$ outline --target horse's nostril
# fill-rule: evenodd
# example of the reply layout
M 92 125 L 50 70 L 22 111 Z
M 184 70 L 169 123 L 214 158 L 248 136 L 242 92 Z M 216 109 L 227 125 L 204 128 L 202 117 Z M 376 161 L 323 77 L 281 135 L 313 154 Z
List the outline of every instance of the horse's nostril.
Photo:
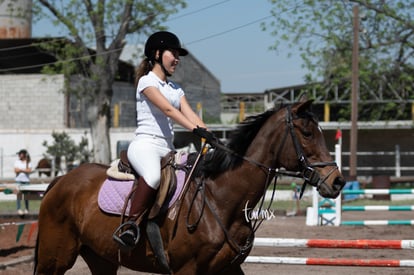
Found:
M 333 187 L 335 191 L 340 191 L 343 187 L 345 184 L 346 183 L 344 179 L 340 177 L 337 177 L 334 181 Z

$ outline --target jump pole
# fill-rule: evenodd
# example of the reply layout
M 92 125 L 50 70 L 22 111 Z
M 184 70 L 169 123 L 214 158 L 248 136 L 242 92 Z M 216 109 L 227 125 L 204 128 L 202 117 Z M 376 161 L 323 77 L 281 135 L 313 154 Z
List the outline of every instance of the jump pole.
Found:
M 405 260 L 385 259 L 381 260 L 375 259 L 348 259 L 340 258 L 336 259 L 322 258 L 308 258 L 286 257 L 275 257 L 253 256 L 248 256 L 244 262 L 249 263 L 280 264 L 303 265 L 318 265 L 341 266 L 358 266 L 381 267 L 414 267 L 414 260 Z
M 342 215 L 341 211 L 342 205 L 342 196 L 340 193 L 337 198 L 333 201 L 335 201 L 335 216 L 334 225 L 339 227 L 342 221 Z M 342 144 L 341 139 L 339 143 L 335 145 L 335 160 L 338 166 L 339 170 L 342 170 Z
M 279 247 L 296 247 L 319 248 L 338 248 L 361 249 L 414 249 L 414 240 L 368 240 L 364 239 L 358 240 L 340 240 L 318 239 L 304 239 L 282 238 L 255 238 L 254 242 L 254 246 Z
M 367 205 L 365 206 L 342 206 L 342 211 L 414 211 L 414 205 Z
M 365 194 L 382 195 L 386 194 L 384 195 L 391 194 L 389 195 L 396 194 L 400 195 L 403 194 L 414 194 L 414 189 L 359 189 L 357 190 L 342 190 L 342 194 Z
M 414 220 L 359 220 L 357 221 L 343 221 L 342 220 L 341 225 L 352 226 L 356 226 L 375 225 L 414 225 Z
M 367 206 L 343 206 L 341 211 L 414 211 L 414 205 L 402 205 L 398 206 L 386 205 L 371 205 Z M 340 225 L 351 226 L 355 226 L 378 225 L 414 225 L 414 220 L 357 220 L 351 221 L 342 221 Z M 370 194 L 379 195 L 388 194 L 393 195 L 410 194 L 414 194 L 414 189 L 364 189 L 362 190 L 343 190 L 342 193 L 345 194 Z

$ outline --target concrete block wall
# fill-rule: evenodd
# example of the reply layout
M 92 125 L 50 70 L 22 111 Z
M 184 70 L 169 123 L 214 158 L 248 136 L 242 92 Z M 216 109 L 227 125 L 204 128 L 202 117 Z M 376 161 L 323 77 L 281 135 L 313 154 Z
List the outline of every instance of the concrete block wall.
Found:
M 64 79 L 63 75 L 52 75 L 30 74 L 20 74 L 18 75 L 1 75 L 0 78 L 0 129 L 48 129 L 61 128 L 64 126 L 65 114 L 64 105 L 65 107 L 65 97 L 62 91 L 64 84 Z

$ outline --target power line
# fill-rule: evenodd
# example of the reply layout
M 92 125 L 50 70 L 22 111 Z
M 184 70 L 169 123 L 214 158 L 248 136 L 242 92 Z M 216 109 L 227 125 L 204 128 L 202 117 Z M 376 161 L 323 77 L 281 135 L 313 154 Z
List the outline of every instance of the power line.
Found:
M 191 12 L 186 13 L 176 17 L 174 17 L 167 21 L 167 22 L 172 21 L 188 16 L 202 12 L 209 9 L 223 4 L 227 2 L 229 2 L 232 0 L 223 0 L 225 1 L 218 2 L 207 6 L 196 10 Z M 24 45 L 11 47 L 5 48 L 0 48 L 0 52 L 2 51 L 6 51 L 13 50 L 22 49 L 34 46 L 39 45 L 44 42 L 39 42 L 41 43 L 35 43 Z M 54 38 L 52 39 L 51 39 L 47 42 L 53 42 L 62 40 L 66 40 L 66 38 Z
M 176 17 L 174 17 L 167 21 L 173 21 L 177 19 L 198 13 L 199 13 L 206 10 L 217 6 L 225 3 L 230 1 L 232 0 L 227 0 L 223 1 L 216 3 L 210 5 L 199 9 L 191 12 L 186 13 Z
M 186 45 L 190 45 L 216 37 L 235 31 L 268 19 L 272 17 L 272 14 L 267 16 L 263 17 L 233 28 L 217 33 L 186 43 Z M 60 62 L 70 62 L 82 59 L 82 58 L 89 57 L 97 56 L 97 54 L 91 54 L 93 55 L 88 55 L 77 58 L 68 59 L 66 60 L 59 60 L 55 62 L 26 66 L 12 68 L 6 69 L 0 69 L 0 72 L 14 71 L 17 70 L 35 68 L 50 65 L 56 64 Z M 223 4 L 232 0 L 224 0 L 199 9 L 176 17 L 168 21 L 174 20 L 201 12 L 206 10 Z M 4 51 L 18 49 L 35 46 L 41 43 L 32 43 L 32 44 L 20 46 L 6 48 L 0 49 L 0 51 Z M 123 49 L 117 49 L 100 54 L 101 55 L 109 54 L 109 53 L 122 50 Z M 67 38 L 60 38 L 56 39 L 52 39 L 51 41 L 57 40 L 64 40 Z
M 67 40 L 67 38 L 54 38 L 47 40 L 47 38 L 43 38 L 43 39 L 48 41 L 44 42 L 39 42 L 22 45 L 20 46 L 16 46 L 4 48 L 0 48 L 0 52 L 3 51 L 15 50 L 27 48 L 44 44 L 44 43 L 55 42 L 63 40 Z M 30 40 L 30 38 L 27 39 Z
M 39 64 L 27 66 L 16 67 L 12 68 L 0 69 L 0 73 L 11 71 L 21 70 L 25 69 L 29 69 L 41 67 L 49 65 L 53 65 L 59 63 L 66 63 L 75 61 L 80 60 L 84 58 L 88 58 L 93 57 L 100 56 L 112 53 L 113 52 L 121 51 L 122 49 L 123 48 L 118 48 L 113 50 L 112 50 L 104 52 L 105 53 L 97 54 L 85 55 L 80 57 L 67 59 L 65 60 L 58 60 L 54 62 Z
M 215 34 L 210 35 L 200 39 L 192 41 L 186 44 L 187 45 L 193 44 L 219 36 L 223 35 L 248 26 L 252 25 L 270 18 L 274 16 L 271 15 L 270 15 L 263 17 L 242 25 L 226 30 Z

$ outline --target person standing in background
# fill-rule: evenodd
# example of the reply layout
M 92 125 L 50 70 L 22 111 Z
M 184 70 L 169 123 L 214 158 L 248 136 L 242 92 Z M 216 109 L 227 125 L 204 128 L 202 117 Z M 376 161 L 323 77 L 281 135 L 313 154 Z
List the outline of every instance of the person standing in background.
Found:
M 18 152 L 17 153 L 19 159 L 15 161 L 14 168 L 15 174 L 16 172 L 16 176 L 15 180 L 18 185 L 18 187 L 23 184 L 29 184 L 30 182 L 30 174 L 32 171 L 32 165 L 30 161 L 30 156 L 27 151 L 28 150 L 23 149 Z M 17 199 L 17 213 L 20 215 L 24 215 L 29 213 L 29 201 L 25 199 L 25 210 L 21 209 L 21 203 L 20 199 Z

